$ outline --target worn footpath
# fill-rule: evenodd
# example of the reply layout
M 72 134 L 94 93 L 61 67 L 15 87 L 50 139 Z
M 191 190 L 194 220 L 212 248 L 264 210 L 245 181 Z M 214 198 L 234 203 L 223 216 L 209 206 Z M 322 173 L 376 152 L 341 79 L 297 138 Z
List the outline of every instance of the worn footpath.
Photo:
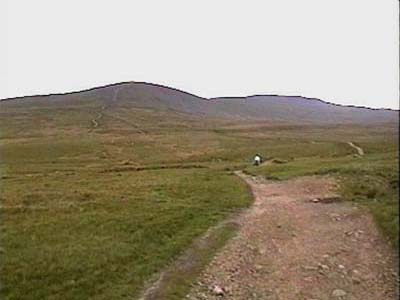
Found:
M 239 218 L 240 228 L 238 234 L 218 253 L 187 296 L 187 299 L 282 299 L 286 300 L 297 299 L 319 300 L 334 299 L 351 299 L 374 300 L 397 299 L 397 291 L 398 273 L 393 250 L 381 236 L 369 214 L 365 211 L 340 200 L 335 193 L 337 187 L 335 181 L 328 177 L 305 177 L 287 181 L 271 182 L 239 173 L 252 189 L 255 199 L 254 205 Z

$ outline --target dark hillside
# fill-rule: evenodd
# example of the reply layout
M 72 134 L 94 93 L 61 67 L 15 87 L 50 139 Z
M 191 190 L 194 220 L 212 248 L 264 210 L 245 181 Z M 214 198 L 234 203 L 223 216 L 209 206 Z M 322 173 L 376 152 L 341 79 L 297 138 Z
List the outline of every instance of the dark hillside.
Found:
M 218 119 L 279 122 L 292 123 L 317 124 L 377 123 L 398 122 L 398 111 L 383 109 L 373 109 L 338 105 L 327 103 L 321 100 L 290 96 L 257 96 L 230 98 L 220 98 L 206 99 L 167 87 L 151 84 L 134 82 L 117 84 L 85 91 L 61 95 L 37 96 L 11 99 L 1 104 L 9 106 L 27 105 L 33 103 L 51 107 L 58 106 L 74 106 L 79 105 L 85 107 L 102 104 L 110 108 L 139 108 L 172 112 Z

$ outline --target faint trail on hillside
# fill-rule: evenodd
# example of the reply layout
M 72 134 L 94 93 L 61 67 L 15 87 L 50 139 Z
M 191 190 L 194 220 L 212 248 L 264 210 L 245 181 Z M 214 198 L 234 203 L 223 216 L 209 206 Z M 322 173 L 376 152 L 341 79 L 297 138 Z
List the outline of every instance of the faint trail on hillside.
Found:
M 108 107 L 107 105 L 103 105 L 102 107 L 101 105 L 101 111 L 99 112 L 97 112 L 97 114 L 95 118 L 91 120 L 92 124 L 93 124 L 93 128 L 97 128 L 99 125 L 99 120 L 103 117 L 103 113 L 102 112 Z M 119 87 L 114 90 L 113 95 L 111 101 L 114 102 L 117 100 L 119 91 L 123 88 L 121 87 Z
M 98 123 L 96 119 L 92 119 L 91 121 L 93 125 L 93 128 L 97 128 L 98 127 Z
M 141 126 L 139 126 L 133 122 L 129 120 L 129 121 L 123 118 L 118 115 L 107 115 L 107 116 L 118 120 L 121 121 L 126 124 L 133 128 L 138 132 L 145 135 L 148 133 L 139 127 Z
M 97 114 L 96 118 L 91 120 L 92 124 L 93 124 L 93 128 L 97 128 L 99 124 L 98 122 L 102 117 L 103 116 L 102 113 L 97 113 Z
M 116 119 L 125 123 L 132 127 L 134 127 L 136 131 L 137 131 L 142 134 L 147 134 L 147 132 L 143 130 L 139 126 L 134 123 L 130 121 L 128 121 L 121 117 L 117 115 L 106 114 L 108 115 L 106 116 Z M 93 127 L 91 128 L 95 128 L 99 127 L 99 121 L 104 115 L 103 111 L 107 109 L 110 106 L 104 105 L 101 108 L 101 112 L 97 112 L 97 114 L 95 118 L 91 120 Z M 119 92 L 123 89 L 123 87 L 119 87 L 114 90 L 111 100 L 111 102 L 115 102 L 114 103 L 118 101 L 118 96 Z
M 355 145 L 351 142 L 347 142 L 348 145 L 355 149 L 356 149 L 356 150 L 358 154 L 358 155 L 363 156 L 364 154 L 364 150 L 360 147 Z
M 123 87 L 119 87 L 115 89 L 114 92 L 112 100 L 112 102 L 116 102 L 118 97 L 118 95 L 120 91 L 122 88 Z
M 335 194 L 336 184 L 332 178 L 324 177 L 304 177 L 286 181 L 268 181 L 238 173 L 250 186 L 255 198 L 254 204 L 238 221 L 240 225 L 238 235 L 229 241 L 208 266 L 187 296 L 187 299 L 226 299 L 237 300 L 260 299 L 324 299 L 383 300 L 396 299 L 398 274 L 396 268 L 394 251 L 381 236 L 374 223 L 372 217 L 363 210 L 353 207 L 350 203 L 340 202 L 340 198 Z

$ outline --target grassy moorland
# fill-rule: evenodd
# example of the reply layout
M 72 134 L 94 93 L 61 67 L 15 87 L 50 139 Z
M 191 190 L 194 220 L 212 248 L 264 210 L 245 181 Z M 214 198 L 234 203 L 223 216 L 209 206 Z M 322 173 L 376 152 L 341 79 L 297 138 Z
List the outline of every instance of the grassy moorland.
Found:
M 341 179 L 344 198 L 370 207 L 383 232 L 394 241 L 398 230 L 398 163 L 397 125 L 363 126 L 350 125 L 330 126 L 271 124 L 246 121 L 227 121 L 188 115 L 177 112 L 124 106 L 105 107 L 96 99 L 85 101 L 47 102 L 30 100 L 2 102 L 0 111 L 1 223 L 1 293 L 3 299 L 136 299 L 148 279 L 162 270 L 191 244 L 194 239 L 228 216 L 250 205 L 251 196 L 245 184 L 229 171 L 244 168 L 248 172 L 278 179 L 311 174 L 331 174 Z M 278 163 L 256 168 L 250 167 L 251 157 L 256 152 L 275 158 Z M 175 287 L 168 299 L 179 299 L 187 290 L 190 280 L 183 286 Z M 354 157 L 355 150 L 348 145 L 349 140 L 365 149 L 364 157 Z M 231 233 L 222 229 L 215 244 L 220 246 Z

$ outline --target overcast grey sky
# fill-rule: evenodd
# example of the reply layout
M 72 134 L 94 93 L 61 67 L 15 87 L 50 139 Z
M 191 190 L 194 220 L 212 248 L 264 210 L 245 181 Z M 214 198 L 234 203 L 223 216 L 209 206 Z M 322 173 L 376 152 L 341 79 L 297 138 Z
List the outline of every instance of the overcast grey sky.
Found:
M 299 95 L 318 98 L 335 103 L 394 108 L 399 108 L 399 65 L 398 0 L 291 0 L 257 1 L 211 0 L 193 1 L 183 0 L 151 1 L 115 0 L 111 1 L 91 0 L 0 0 L 1 63 L 0 74 L 0 98 L 48 93 L 73 91 L 123 81 L 146 81 L 170 86 L 205 97 L 265 94 Z

